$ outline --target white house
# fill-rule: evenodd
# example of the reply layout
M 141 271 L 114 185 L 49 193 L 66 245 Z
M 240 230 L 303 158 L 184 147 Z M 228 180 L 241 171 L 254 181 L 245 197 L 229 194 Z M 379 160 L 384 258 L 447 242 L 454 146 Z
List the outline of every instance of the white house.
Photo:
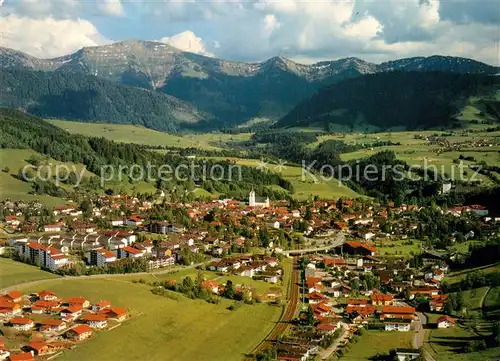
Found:
M 449 328 L 454 327 L 455 321 L 452 317 L 451 317 L 444 315 L 445 316 L 441 316 L 437 321 L 437 328 Z
M 35 325 L 34 321 L 28 318 L 20 317 L 15 317 L 10 320 L 10 323 L 15 330 L 18 331 L 28 331 L 32 329 Z
M 45 225 L 44 228 L 44 232 L 61 232 L 61 226 L 57 224 L 53 224 L 51 225 Z
M 125 223 L 123 219 L 112 219 L 111 221 L 111 225 L 116 227 L 117 226 L 123 226 Z
M 410 331 L 411 325 L 411 320 L 390 320 L 385 322 L 385 331 L 401 331 L 405 332 Z

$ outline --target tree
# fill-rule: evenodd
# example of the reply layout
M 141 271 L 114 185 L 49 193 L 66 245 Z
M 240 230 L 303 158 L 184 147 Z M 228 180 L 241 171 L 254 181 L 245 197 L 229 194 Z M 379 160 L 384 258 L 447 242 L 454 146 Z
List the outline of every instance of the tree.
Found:
M 231 280 L 227 280 L 226 284 L 224 289 L 223 296 L 229 299 L 233 299 L 234 297 L 234 291 L 233 284 Z

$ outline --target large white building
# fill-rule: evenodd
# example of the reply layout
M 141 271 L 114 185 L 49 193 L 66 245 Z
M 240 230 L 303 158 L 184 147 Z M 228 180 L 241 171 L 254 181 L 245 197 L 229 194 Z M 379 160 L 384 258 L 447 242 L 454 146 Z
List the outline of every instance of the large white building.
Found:
M 268 197 L 264 198 L 265 197 L 257 197 L 255 191 L 252 189 L 249 194 L 249 206 L 252 207 L 257 207 L 268 208 L 270 205 L 270 201 Z
M 116 261 L 117 258 L 114 252 L 107 250 L 104 248 L 100 248 L 98 249 L 92 250 L 86 253 L 86 257 L 88 261 L 89 264 L 93 266 L 99 266 L 99 267 L 103 266 L 108 263 Z

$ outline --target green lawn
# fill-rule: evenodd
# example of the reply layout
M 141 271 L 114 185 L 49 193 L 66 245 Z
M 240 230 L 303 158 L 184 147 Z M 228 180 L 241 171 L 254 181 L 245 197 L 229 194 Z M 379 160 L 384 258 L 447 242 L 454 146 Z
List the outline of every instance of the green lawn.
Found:
M 421 247 L 420 249 L 421 242 L 417 240 L 412 240 L 410 245 L 410 240 L 382 240 L 375 242 L 375 244 L 377 251 L 377 255 L 384 256 L 402 256 L 411 257 L 412 254 L 419 254 L 421 251 Z
M 45 279 L 55 278 L 59 277 L 51 273 L 43 271 L 36 267 L 32 266 L 19 262 L 14 261 L 10 259 L 0 258 L 0 289 L 10 287 L 21 283 Z
M 181 297 L 180 301 L 153 295 L 150 291 L 150 286 L 131 282 L 121 278 L 67 281 L 49 281 L 38 287 L 21 290 L 31 292 L 43 289 L 50 289 L 62 297 L 83 296 L 94 302 L 104 299 L 110 300 L 115 305 L 128 308 L 133 316 L 120 327 L 109 331 L 99 332 L 91 339 L 72 350 L 66 351 L 57 359 L 72 361 L 97 359 L 103 361 L 125 360 L 129 361 L 149 359 L 154 360 L 183 360 L 211 361 L 241 360 L 245 353 L 249 352 L 264 338 L 280 315 L 281 308 L 265 304 L 245 305 L 235 311 L 230 311 L 226 308 L 232 303 L 226 299 L 216 306 L 200 300 L 192 300 Z
M 357 343 L 351 343 L 349 349 L 341 360 L 346 361 L 353 361 L 368 360 L 378 354 L 388 354 L 392 348 L 407 348 L 411 347 L 413 332 L 396 332 L 370 330 L 365 333 L 359 340 Z

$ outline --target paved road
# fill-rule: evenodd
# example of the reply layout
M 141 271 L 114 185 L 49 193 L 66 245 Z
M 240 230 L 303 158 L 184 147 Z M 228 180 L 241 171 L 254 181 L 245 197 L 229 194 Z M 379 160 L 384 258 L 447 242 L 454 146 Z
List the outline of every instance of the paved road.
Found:
M 330 244 L 326 246 L 313 248 L 302 249 L 296 250 L 287 250 L 282 252 L 283 254 L 290 255 L 299 255 L 305 253 L 310 253 L 323 251 L 332 249 L 341 245 L 345 242 L 345 234 L 342 232 L 337 233 L 333 238 L 333 242 Z
M 169 273 L 180 271 L 187 269 L 195 268 L 199 266 L 204 265 L 206 262 L 195 264 L 187 266 L 183 266 L 168 268 L 153 272 L 144 272 L 121 274 L 101 274 L 85 276 L 65 276 L 58 278 L 52 278 L 46 279 L 27 282 L 18 284 L 1 289 L 0 288 L 0 293 L 4 293 L 19 288 L 23 288 L 29 286 L 34 286 L 45 282 L 57 280 L 60 281 L 67 281 L 79 279 L 88 279 L 111 278 L 129 276 L 154 275 Z M 207 262 L 210 262 L 217 259 L 213 259 Z
M 341 341 L 346 338 L 348 334 L 350 329 L 349 325 L 342 323 L 342 328 L 343 326 L 344 331 L 331 346 L 324 350 L 319 353 L 319 358 L 320 356 L 321 360 L 326 360 L 336 351 L 339 346 Z
M 415 323 L 415 333 L 413 339 L 413 347 L 419 349 L 417 348 L 421 348 L 424 342 L 425 338 L 425 330 L 424 325 L 427 324 L 427 316 L 420 312 L 417 312 L 417 315 L 418 319 Z
M 427 324 L 428 320 L 426 315 L 420 312 L 417 312 L 418 319 L 415 324 L 415 334 L 413 338 L 412 347 L 418 349 L 422 349 L 424 357 L 426 361 L 436 361 L 432 355 L 424 348 L 422 348 L 425 340 L 425 335 L 426 331 L 424 327 Z

